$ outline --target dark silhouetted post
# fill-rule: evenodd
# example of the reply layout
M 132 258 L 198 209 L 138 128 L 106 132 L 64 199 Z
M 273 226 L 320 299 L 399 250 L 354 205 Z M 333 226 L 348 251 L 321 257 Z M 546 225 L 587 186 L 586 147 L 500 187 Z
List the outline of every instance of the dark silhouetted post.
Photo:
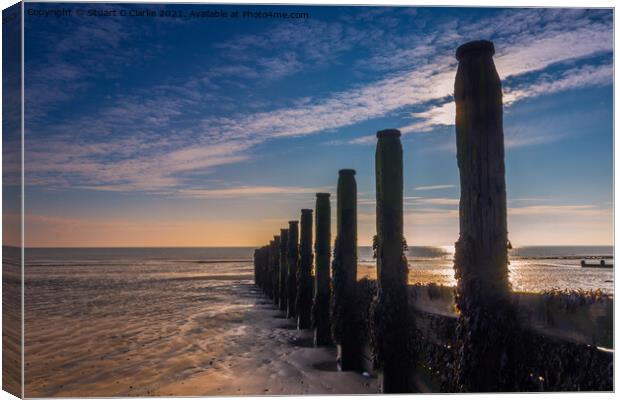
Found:
M 289 221 L 289 233 L 287 251 L 288 260 L 287 283 L 287 318 L 296 318 L 297 314 L 295 306 L 297 284 L 296 280 L 297 276 L 297 268 L 299 260 L 299 221 Z
M 380 374 L 380 385 L 383 393 L 404 393 L 410 390 L 408 379 L 410 364 L 408 349 L 408 314 L 407 287 L 408 271 L 407 262 L 404 252 L 403 221 L 403 155 L 400 138 L 401 134 L 399 130 L 391 129 L 377 132 L 378 141 L 376 151 L 376 214 L 377 236 L 376 242 L 378 287 L 378 302 L 375 306 L 374 317 L 376 340 L 376 351 Z
M 269 246 L 263 246 L 261 249 L 261 257 L 263 289 L 265 294 L 268 294 L 269 286 L 268 272 L 269 266 Z
M 281 229 L 280 240 L 280 257 L 279 280 L 279 291 L 280 295 L 279 304 L 279 309 L 286 312 L 287 306 L 287 293 L 286 286 L 287 278 L 288 262 L 287 257 L 288 235 L 288 229 Z
M 312 219 L 313 217 L 311 209 L 301 209 L 300 232 L 300 245 L 299 249 L 300 253 L 299 261 L 299 265 L 297 273 L 297 291 L 296 308 L 298 316 L 297 323 L 298 329 L 306 329 L 310 328 L 311 320 L 312 294 L 312 284 L 311 271 L 313 259 L 312 240 Z
M 331 344 L 330 335 L 330 275 L 329 271 L 330 267 L 331 216 L 330 206 L 329 193 L 316 193 L 315 222 L 315 274 L 314 297 L 312 313 L 312 324 L 314 331 L 314 345 L 319 347 Z
M 254 262 L 254 281 L 256 285 L 260 287 L 261 283 L 259 260 L 260 260 L 260 250 L 255 248 L 253 256 Z
M 273 296 L 272 296 L 274 304 L 278 305 L 280 296 L 279 291 L 279 280 L 280 258 L 280 236 L 274 236 L 272 248 L 273 253 L 272 266 L 272 274 L 271 278 L 272 280 Z
M 454 264 L 457 281 L 456 303 L 460 313 L 457 332 L 457 353 L 454 389 L 460 391 L 510 391 L 516 381 L 511 374 L 516 346 L 513 342 L 518 328 L 515 315 L 509 302 L 509 282 L 508 278 L 506 200 L 501 83 L 493 62 L 494 46 L 490 41 L 477 41 L 464 44 L 457 49 L 456 56 L 459 62 L 455 85 L 457 156 L 460 175 L 460 234 L 455 246 Z
M 339 175 L 337 187 L 337 232 L 334 252 L 333 269 L 333 285 L 332 312 L 331 316 L 333 337 L 338 349 L 338 357 L 337 362 L 339 370 L 355 370 L 361 368 L 361 347 L 358 339 L 360 335 L 357 331 L 359 329 L 356 294 L 357 288 L 357 189 L 355 177 L 355 170 L 349 169 L 339 170 Z
M 272 279 L 273 265 L 273 257 L 274 259 L 273 250 L 273 240 L 268 243 L 265 249 L 266 255 L 266 264 L 265 268 L 266 272 L 265 277 L 265 291 L 268 297 L 272 299 L 273 293 Z

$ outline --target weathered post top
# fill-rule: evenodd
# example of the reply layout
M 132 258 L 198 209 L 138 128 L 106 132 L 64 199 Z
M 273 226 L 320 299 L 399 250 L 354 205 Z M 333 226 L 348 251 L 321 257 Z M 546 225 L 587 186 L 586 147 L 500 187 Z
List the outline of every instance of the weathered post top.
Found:
M 330 249 L 331 232 L 330 219 L 330 193 L 316 193 L 315 218 L 315 242 L 314 244 L 316 253 L 329 253 Z
M 312 229 L 313 209 L 301 209 L 300 228 L 300 255 L 304 256 L 308 253 L 312 258 Z
M 401 136 L 401 132 L 397 129 L 387 129 L 379 131 L 376 133 L 377 138 L 392 137 L 399 137 Z
M 301 209 L 300 228 L 300 253 L 303 257 L 308 254 L 312 258 L 312 227 L 313 209 Z M 310 257 L 310 265 L 312 261 Z M 308 266 L 311 267 L 311 265 Z
M 343 169 L 339 170 L 339 175 L 355 175 L 356 173 L 355 169 Z
M 298 253 L 299 235 L 299 221 L 294 220 L 289 222 L 288 235 L 288 245 L 287 250 L 288 248 L 289 257 L 296 257 Z
M 280 232 L 281 232 L 280 235 L 281 244 L 287 242 L 288 234 L 288 229 L 281 229 Z
M 495 53 L 494 46 L 492 42 L 485 40 L 480 40 L 478 41 L 472 41 L 464 44 L 458 47 L 456 51 L 456 57 L 459 62 L 462 59 L 467 56 L 474 55 L 477 53 L 485 53 L 492 57 Z

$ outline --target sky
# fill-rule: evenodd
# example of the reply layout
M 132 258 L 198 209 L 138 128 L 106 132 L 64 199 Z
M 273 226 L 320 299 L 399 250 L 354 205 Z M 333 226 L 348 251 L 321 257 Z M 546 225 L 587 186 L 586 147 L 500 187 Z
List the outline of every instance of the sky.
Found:
M 613 15 L 611 10 L 364 7 L 153 5 L 66 5 L 74 14 L 60 17 L 45 12 L 62 6 L 27 3 L 25 22 L 25 241 L 30 247 L 138 246 L 255 246 L 266 242 L 292 219 L 298 219 L 301 208 L 313 208 L 316 191 L 331 191 L 333 211 L 338 169 L 357 169 L 359 245 L 369 245 L 375 232 L 374 150 L 376 130 L 400 128 L 404 151 L 405 234 L 409 245 L 452 245 L 458 237 L 459 174 L 456 162 L 453 89 L 456 65 L 455 47 L 470 40 L 488 39 L 496 45 L 495 64 L 503 84 L 509 238 L 514 245 L 609 245 L 613 243 L 613 85 Z M 207 10 L 305 12 L 309 18 L 190 18 L 190 12 Z M 75 16 L 75 12 L 93 10 L 182 11 L 182 17 Z

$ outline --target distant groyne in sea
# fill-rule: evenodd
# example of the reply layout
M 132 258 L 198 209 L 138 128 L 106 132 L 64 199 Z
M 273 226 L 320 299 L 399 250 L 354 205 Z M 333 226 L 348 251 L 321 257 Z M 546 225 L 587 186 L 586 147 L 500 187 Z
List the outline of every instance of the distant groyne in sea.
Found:
M 302 212 L 302 244 L 298 242 L 297 222 L 292 220 L 269 245 L 254 250 L 255 282 L 289 317 L 297 319 L 299 330 L 308 327 L 308 315 L 316 346 L 337 345 L 337 363 L 340 370 L 365 370 L 377 374 L 382 393 L 428 392 L 472 392 L 613 390 L 613 298 L 598 292 L 554 292 L 530 294 L 512 292 L 508 278 L 507 218 L 501 83 L 493 62 L 494 45 L 487 41 L 474 41 L 460 46 L 455 53 L 459 62 L 455 83 L 457 160 L 460 177 L 460 234 L 455 246 L 454 267 L 457 284 L 455 289 L 432 285 L 408 285 L 407 246 L 403 234 L 403 163 L 400 131 L 393 129 L 378 131 L 375 157 L 377 214 L 374 248 L 377 265 L 377 280 L 356 281 L 357 255 L 357 224 L 355 171 L 347 169 L 339 171 L 337 189 L 337 228 L 332 261 L 330 230 L 330 197 L 328 193 L 317 193 L 315 215 L 314 257 L 308 251 L 312 246 L 312 235 L 308 234 L 309 209 Z M 314 258 L 314 271 L 308 276 L 309 264 Z

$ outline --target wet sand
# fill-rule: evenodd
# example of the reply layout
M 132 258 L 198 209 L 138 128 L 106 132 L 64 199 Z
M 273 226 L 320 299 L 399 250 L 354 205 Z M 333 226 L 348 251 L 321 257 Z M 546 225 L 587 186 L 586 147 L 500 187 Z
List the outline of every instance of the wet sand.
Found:
M 21 264 L 19 260 L 19 250 L 15 248 L 4 247 L 3 251 L 2 270 L 2 305 L 3 309 L 2 320 L 2 389 L 16 396 L 21 396 L 22 389 L 21 384 L 21 338 L 22 334 L 21 327 Z
M 335 366 L 335 350 L 331 348 L 311 348 L 311 332 L 295 330 L 292 320 L 285 319 L 251 282 L 251 265 L 242 263 L 210 267 L 207 275 L 199 264 L 177 266 L 171 274 L 169 265 L 147 264 L 137 266 L 93 267 L 26 267 L 26 397 L 56 396 L 105 396 L 291 394 L 332 394 L 377 393 L 376 380 L 353 372 L 337 372 Z

